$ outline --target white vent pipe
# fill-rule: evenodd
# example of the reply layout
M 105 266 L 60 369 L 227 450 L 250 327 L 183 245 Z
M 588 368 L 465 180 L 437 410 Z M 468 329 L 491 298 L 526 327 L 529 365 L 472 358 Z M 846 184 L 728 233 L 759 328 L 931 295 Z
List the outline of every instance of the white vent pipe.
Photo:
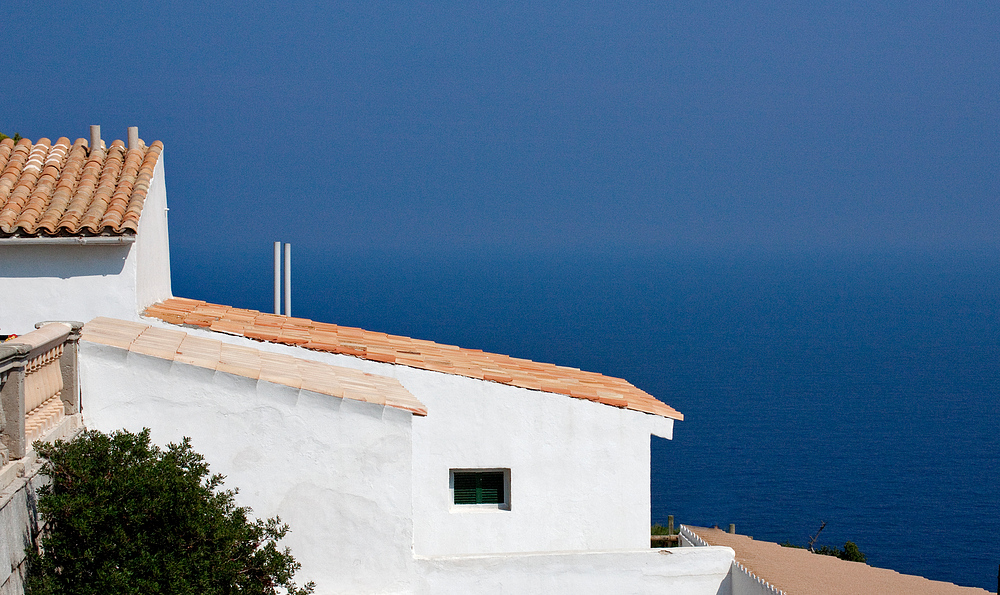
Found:
M 285 316 L 291 316 L 291 243 L 285 243 L 284 262 L 284 282 Z
M 134 127 L 128 127 L 128 150 L 135 150 L 139 148 L 138 127 L 132 126 Z
M 94 150 L 101 147 L 101 134 L 99 125 L 90 125 L 90 149 Z
M 279 315 L 281 314 L 281 242 L 274 242 L 274 314 Z

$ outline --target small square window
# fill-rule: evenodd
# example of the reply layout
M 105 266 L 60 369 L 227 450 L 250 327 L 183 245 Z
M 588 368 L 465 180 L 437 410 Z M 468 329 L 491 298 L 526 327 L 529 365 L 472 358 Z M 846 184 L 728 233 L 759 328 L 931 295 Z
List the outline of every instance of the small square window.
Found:
M 450 484 L 453 505 L 457 507 L 465 507 L 510 510 L 510 469 L 453 469 L 450 473 Z

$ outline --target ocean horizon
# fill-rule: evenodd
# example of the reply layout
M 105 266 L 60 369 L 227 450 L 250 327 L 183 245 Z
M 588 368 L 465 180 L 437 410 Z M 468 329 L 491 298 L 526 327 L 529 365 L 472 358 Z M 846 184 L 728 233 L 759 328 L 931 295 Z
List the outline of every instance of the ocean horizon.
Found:
M 734 522 L 738 532 L 764 540 L 802 545 L 826 522 L 817 544 L 840 547 L 853 540 L 873 565 L 968 586 L 996 589 L 1000 496 L 1000 260 L 994 254 L 950 253 L 803 255 L 567 254 L 562 256 L 330 254 L 297 248 L 293 264 L 293 315 L 576 367 L 625 379 L 682 412 L 686 420 L 675 425 L 674 440 L 652 439 L 651 521 L 722 527 Z M 175 255 L 172 265 L 175 295 L 267 311 L 271 309 L 270 244 L 252 255 L 205 255 L 211 265 L 193 255 Z

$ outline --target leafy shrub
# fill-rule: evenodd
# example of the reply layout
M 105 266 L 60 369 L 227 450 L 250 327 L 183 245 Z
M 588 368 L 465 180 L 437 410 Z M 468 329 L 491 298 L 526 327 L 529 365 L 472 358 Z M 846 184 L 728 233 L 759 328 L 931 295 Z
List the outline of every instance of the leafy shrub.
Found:
M 857 545 L 853 542 L 847 541 L 842 549 L 838 549 L 830 546 L 821 546 L 815 549 L 813 553 L 832 556 L 845 560 L 866 563 L 867 561 L 866 555 L 858 549 Z M 793 544 L 786 540 L 786 541 L 780 544 L 783 547 L 787 547 L 801 549 L 808 549 L 803 546 Z
M 814 553 L 838 557 L 843 560 L 854 561 L 863 563 L 867 561 L 866 555 L 860 551 L 854 542 L 847 541 L 842 549 L 838 549 L 830 546 L 822 546 L 816 549 Z
M 825 545 L 815 549 L 813 553 L 830 556 L 839 557 L 840 550 Z
M 843 549 L 839 552 L 838 557 L 844 560 L 866 563 L 867 559 L 866 555 L 860 551 L 855 543 L 847 540 Z
M 51 485 L 41 488 L 38 506 L 43 525 L 40 551 L 30 550 L 26 593 L 33 595 L 162 594 L 185 595 L 273 595 L 281 586 L 294 595 L 306 595 L 314 590 L 311 583 L 300 589 L 292 581 L 299 566 L 287 548 L 278 550 L 277 543 L 289 530 L 279 519 L 249 520 L 250 509 L 234 504 L 234 490 L 220 490 L 224 477 L 211 474 L 203 456 L 193 451 L 188 438 L 163 450 L 151 444 L 148 428 L 137 435 L 122 430 L 109 435 L 87 430 L 71 442 L 35 443 L 35 450 L 46 459 L 42 472 L 51 478 Z

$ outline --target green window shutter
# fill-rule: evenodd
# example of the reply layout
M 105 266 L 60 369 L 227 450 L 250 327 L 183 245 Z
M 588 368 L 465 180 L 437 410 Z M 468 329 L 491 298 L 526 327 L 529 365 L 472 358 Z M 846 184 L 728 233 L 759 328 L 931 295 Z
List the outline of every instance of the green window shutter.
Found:
M 504 487 L 504 472 L 454 472 L 454 504 L 504 504 L 506 500 Z
M 492 472 L 490 473 L 480 473 L 477 498 L 477 503 L 492 504 L 502 504 L 504 501 L 504 474 L 501 472 Z
M 457 471 L 454 475 L 454 504 L 477 504 L 477 479 L 475 473 L 458 473 Z

